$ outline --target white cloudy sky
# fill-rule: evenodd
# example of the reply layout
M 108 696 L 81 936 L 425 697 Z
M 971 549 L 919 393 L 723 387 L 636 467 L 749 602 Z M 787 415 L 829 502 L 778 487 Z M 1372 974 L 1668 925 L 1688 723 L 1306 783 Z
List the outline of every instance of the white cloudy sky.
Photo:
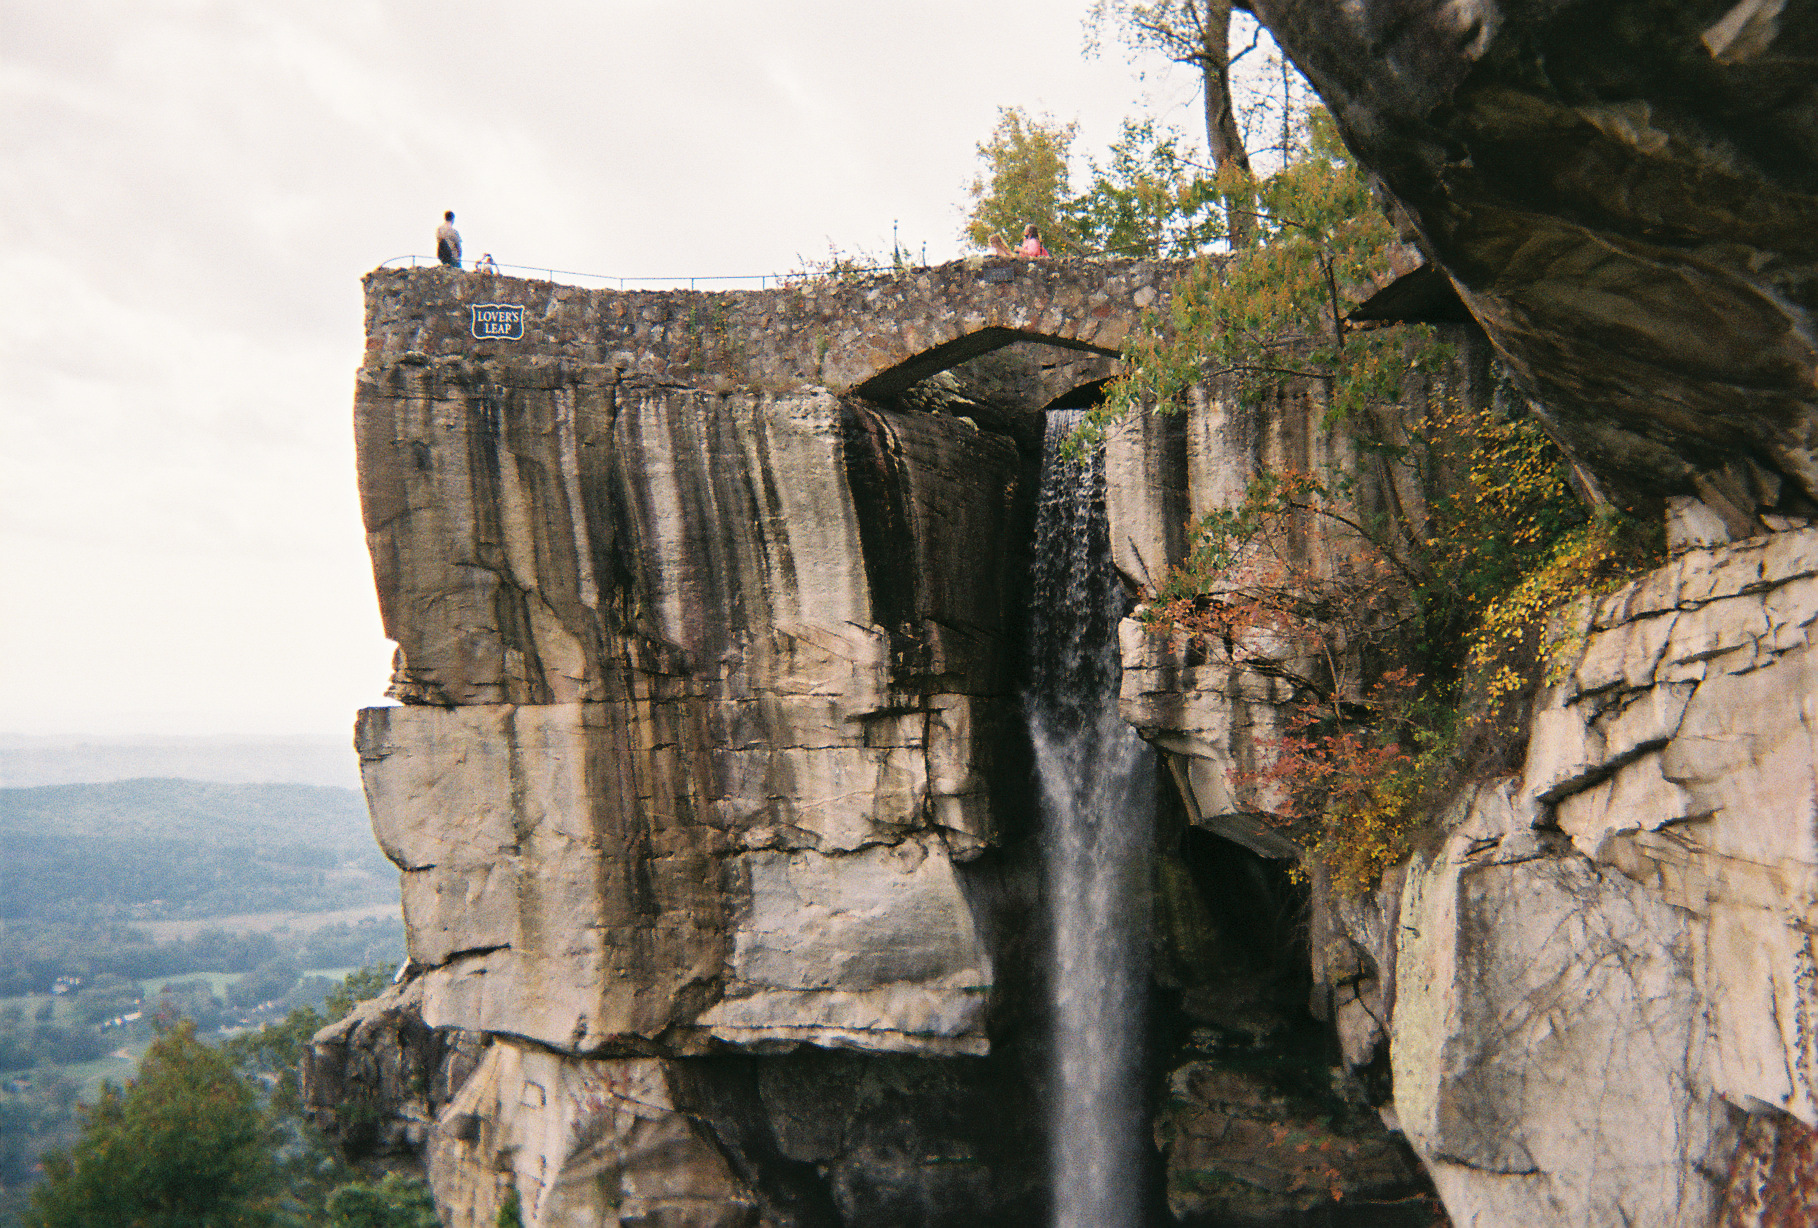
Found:
M 389 667 L 357 515 L 350 430 L 352 374 L 361 350 L 359 276 L 388 257 L 428 251 L 442 209 L 455 208 L 470 254 L 489 249 L 499 260 L 636 277 L 779 272 L 829 247 L 888 249 L 894 219 L 905 246 L 937 260 L 958 255 L 963 188 L 999 106 L 1018 105 L 1081 121 L 1081 147 L 1103 149 L 1123 116 L 1145 108 L 1192 131 L 1198 115 L 1190 77 L 1137 74 L 1115 48 L 1095 62 L 1081 57 L 1083 0 L 671 3 L 637 0 L 502 5 L 454 0 L 0 0 L 0 576 L 0 733 L 343 733 L 356 707 L 379 701 Z

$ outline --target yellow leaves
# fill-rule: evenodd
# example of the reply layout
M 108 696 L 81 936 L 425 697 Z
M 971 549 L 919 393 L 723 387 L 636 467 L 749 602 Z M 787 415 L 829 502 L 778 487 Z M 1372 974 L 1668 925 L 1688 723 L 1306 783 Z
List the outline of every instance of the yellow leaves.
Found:
M 1625 568 L 1620 521 L 1613 517 L 1596 518 L 1563 537 L 1544 563 L 1525 575 L 1519 583 L 1487 607 L 1470 641 L 1469 666 L 1479 678 L 1483 703 L 1490 709 L 1518 692 L 1527 680 L 1515 663 L 1523 648 L 1543 632 L 1548 619 L 1566 604 L 1599 592 L 1626 578 L 1633 568 L 1651 561 L 1644 553 Z M 1574 644 L 1570 636 L 1540 645 L 1540 654 L 1551 680 Z

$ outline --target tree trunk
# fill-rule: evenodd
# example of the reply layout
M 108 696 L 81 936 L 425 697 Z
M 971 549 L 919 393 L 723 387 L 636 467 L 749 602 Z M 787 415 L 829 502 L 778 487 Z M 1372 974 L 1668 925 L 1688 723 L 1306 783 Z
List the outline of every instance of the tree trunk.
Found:
M 1228 237 L 1234 249 L 1249 245 L 1255 235 L 1250 194 L 1229 181 L 1239 177 L 1247 181 L 1251 167 L 1236 122 L 1230 82 L 1229 38 L 1232 0 L 1205 0 L 1198 60 L 1203 76 L 1203 91 L 1208 148 L 1222 185 L 1232 190 L 1226 199 Z

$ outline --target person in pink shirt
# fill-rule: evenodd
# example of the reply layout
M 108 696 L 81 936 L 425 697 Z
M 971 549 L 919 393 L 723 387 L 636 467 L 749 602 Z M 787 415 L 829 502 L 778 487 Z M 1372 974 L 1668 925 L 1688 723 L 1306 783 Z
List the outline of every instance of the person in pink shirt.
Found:
M 1027 258 L 1049 258 L 1050 254 L 1042 244 L 1037 227 L 1033 224 L 1028 224 L 1025 228 L 1023 240 L 1017 251 L 1018 255 Z

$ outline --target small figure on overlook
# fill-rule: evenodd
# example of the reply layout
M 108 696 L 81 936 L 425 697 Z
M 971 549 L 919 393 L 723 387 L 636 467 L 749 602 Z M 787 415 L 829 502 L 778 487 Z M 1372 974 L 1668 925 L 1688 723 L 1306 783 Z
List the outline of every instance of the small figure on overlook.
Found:
M 1016 254 L 1029 259 L 1049 258 L 1050 254 L 1042 244 L 1037 227 L 1033 223 L 1026 225 L 1023 240 Z
M 995 231 L 990 235 L 989 242 L 990 255 L 994 258 L 1012 258 L 1015 254 L 1000 233 Z
M 436 229 L 437 255 L 442 264 L 459 268 L 461 264 L 461 238 L 453 223 L 455 215 L 453 210 L 445 211 L 444 222 Z
M 500 270 L 488 251 L 482 255 L 474 267 L 474 272 L 497 275 Z

